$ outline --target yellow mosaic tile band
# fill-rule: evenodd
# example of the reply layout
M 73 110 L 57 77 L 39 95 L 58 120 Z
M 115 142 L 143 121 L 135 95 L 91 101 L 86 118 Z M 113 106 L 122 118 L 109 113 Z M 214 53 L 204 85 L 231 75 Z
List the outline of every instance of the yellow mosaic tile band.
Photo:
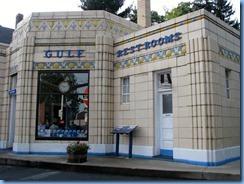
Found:
M 114 63 L 114 70 L 116 70 L 126 68 L 133 66 L 139 65 L 145 63 L 154 62 L 161 59 L 167 59 L 172 57 L 181 56 L 186 54 L 186 45 L 181 45 L 175 47 L 166 49 L 162 51 L 159 51 L 151 53 L 134 58 L 126 59 L 128 60 L 119 61 Z
M 61 62 L 35 62 L 34 65 L 34 69 L 39 70 L 53 70 L 58 69 L 63 70 L 80 69 L 94 69 L 94 61 L 63 61 Z
M 223 47 L 219 46 L 219 54 L 220 56 L 225 58 L 238 64 L 240 64 L 240 55 L 239 55 L 232 51 L 228 50 Z

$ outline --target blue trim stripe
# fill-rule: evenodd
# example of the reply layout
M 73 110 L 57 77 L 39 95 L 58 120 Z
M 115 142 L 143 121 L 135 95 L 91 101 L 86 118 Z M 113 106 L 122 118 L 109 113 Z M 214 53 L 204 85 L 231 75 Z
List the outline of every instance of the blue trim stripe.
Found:
M 64 152 L 21 152 L 17 151 L 19 152 L 13 151 L 11 152 L 14 154 L 22 155 L 25 154 L 42 155 L 65 155 L 68 153 Z
M 160 155 L 164 156 L 168 156 L 173 157 L 173 150 L 161 149 L 160 150 Z
M 230 162 L 235 161 L 240 159 L 240 157 L 233 157 L 235 158 L 231 158 L 217 162 L 204 162 L 196 161 L 181 159 L 174 159 L 175 162 L 181 162 L 194 165 L 207 166 L 219 166 Z

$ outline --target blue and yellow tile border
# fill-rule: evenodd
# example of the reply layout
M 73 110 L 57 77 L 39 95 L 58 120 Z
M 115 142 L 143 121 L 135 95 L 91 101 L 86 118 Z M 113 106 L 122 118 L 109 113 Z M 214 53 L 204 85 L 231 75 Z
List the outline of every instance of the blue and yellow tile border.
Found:
M 164 59 L 167 59 L 178 56 L 182 56 L 186 54 L 186 46 L 185 44 L 174 47 L 165 49 L 165 50 L 155 52 L 133 58 L 128 59 L 120 61 L 114 62 L 114 67 L 113 65 L 114 70 L 120 70 L 118 69 L 128 68 L 132 66 L 135 66 L 140 65 L 144 63 L 156 62 L 156 61 Z
M 87 69 L 93 69 L 95 68 L 94 63 L 94 61 L 59 61 L 55 62 L 34 62 L 34 69 L 37 70 L 56 70 L 54 69 L 64 70 Z
M 219 54 L 220 56 L 225 58 L 238 64 L 240 64 L 240 55 L 239 55 L 234 52 L 227 49 L 223 47 L 219 46 Z
M 122 36 L 126 35 L 133 32 L 137 30 L 132 28 L 128 26 L 122 25 L 116 22 L 111 21 L 104 18 L 100 19 L 99 18 L 95 19 L 70 19 L 66 18 L 68 19 L 62 19 L 52 20 L 54 19 L 48 20 L 42 20 L 44 19 L 38 20 L 31 20 L 29 25 L 28 26 L 28 30 L 31 31 L 53 31 L 51 30 L 60 31 L 74 31 L 78 30 L 93 31 L 100 31 L 98 30 L 106 31 L 110 31 L 115 34 Z

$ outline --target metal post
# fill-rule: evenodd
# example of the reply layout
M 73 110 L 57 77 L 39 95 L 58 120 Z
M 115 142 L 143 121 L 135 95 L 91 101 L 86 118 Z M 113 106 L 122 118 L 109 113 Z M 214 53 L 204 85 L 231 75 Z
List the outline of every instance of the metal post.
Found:
M 116 156 L 119 156 L 119 133 L 116 133 Z
M 132 135 L 133 131 L 129 133 L 129 158 L 132 158 L 132 144 L 133 136 Z
M 61 120 L 63 120 L 63 109 L 64 99 L 64 95 L 62 95 L 61 98 L 61 118 L 60 116 Z

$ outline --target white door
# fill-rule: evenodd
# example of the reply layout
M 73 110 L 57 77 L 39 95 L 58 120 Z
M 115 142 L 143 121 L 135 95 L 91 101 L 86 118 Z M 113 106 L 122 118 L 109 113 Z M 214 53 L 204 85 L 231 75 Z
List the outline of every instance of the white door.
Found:
M 12 95 L 14 96 L 11 96 L 11 100 L 10 115 L 10 122 L 9 133 L 9 137 L 8 148 L 13 148 L 14 139 L 15 131 L 15 122 L 16 106 L 16 95 Z
M 173 120 L 172 115 L 173 111 L 172 106 L 172 93 L 169 93 L 165 94 L 160 94 L 160 155 L 167 156 L 173 156 Z

